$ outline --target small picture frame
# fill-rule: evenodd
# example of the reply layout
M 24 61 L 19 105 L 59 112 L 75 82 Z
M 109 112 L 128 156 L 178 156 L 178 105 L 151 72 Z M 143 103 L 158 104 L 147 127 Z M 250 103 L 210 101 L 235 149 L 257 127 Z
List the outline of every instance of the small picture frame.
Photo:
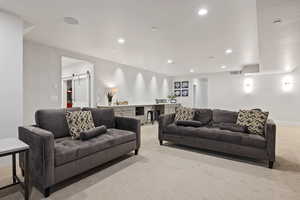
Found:
M 176 81 L 175 83 L 174 81 L 174 89 L 181 89 L 181 82 Z
M 189 90 L 188 89 L 184 89 L 184 91 L 183 89 L 181 93 L 182 97 L 188 97 L 189 95 Z
M 189 88 L 189 81 L 182 81 L 181 86 L 181 87 L 185 89 Z
M 181 90 L 174 90 L 174 94 L 176 97 L 180 97 L 181 95 Z

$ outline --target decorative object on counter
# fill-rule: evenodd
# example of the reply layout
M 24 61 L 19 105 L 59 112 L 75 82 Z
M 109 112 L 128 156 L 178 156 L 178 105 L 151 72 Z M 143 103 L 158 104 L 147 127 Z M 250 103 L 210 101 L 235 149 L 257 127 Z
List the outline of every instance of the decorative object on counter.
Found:
M 128 105 L 129 104 L 128 101 L 121 101 L 117 100 L 116 103 L 116 105 Z
M 177 103 L 176 96 L 173 92 L 172 94 L 168 96 L 169 102 L 172 103 Z
M 108 88 L 106 94 L 108 101 L 108 105 L 111 106 L 112 105 L 112 101 L 113 97 L 117 92 L 117 88 Z
M 189 95 L 189 90 L 187 89 L 186 89 L 182 90 L 181 94 L 182 92 L 182 97 L 188 97 Z
M 186 89 L 189 88 L 189 81 L 182 81 L 182 84 L 181 82 L 182 89 Z
M 176 97 L 180 97 L 181 95 L 181 90 L 174 90 L 174 93 Z
M 168 100 L 166 99 L 156 99 L 155 102 L 156 100 L 156 104 L 163 104 L 168 103 Z
M 174 89 L 181 89 L 181 82 L 174 82 Z
M 177 103 L 177 99 L 172 99 L 171 98 L 170 103 L 175 104 Z

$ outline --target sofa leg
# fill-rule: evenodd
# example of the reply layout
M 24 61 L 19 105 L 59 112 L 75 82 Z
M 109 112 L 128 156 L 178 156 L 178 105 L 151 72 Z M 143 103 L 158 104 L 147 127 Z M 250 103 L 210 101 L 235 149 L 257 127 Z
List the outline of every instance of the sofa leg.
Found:
M 163 145 L 163 140 L 159 140 L 160 145 Z
M 44 188 L 43 194 L 45 198 L 49 197 L 50 195 L 50 187 L 49 187 L 45 189 Z
M 138 155 L 139 151 L 139 149 L 136 149 L 135 151 L 135 155 Z
M 273 161 L 269 161 L 268 166 L 271 170 L 273 167 L 274 162 Z

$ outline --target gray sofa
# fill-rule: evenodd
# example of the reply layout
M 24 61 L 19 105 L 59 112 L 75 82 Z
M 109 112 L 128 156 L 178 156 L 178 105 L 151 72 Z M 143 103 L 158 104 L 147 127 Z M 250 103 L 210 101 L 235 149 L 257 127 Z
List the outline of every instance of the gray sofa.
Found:
M 19 127 L 19 138 L 30 146 L 30 169 L 32 182 L 36 187 L 42 191 L 45 197 L 49 196 L 51 187 L 60 182 L 112 160 L 117 158 L 132 151 L 137 155 L 140 147 L 140 121 L 133 118 L 115 117 L 113 109 L 103 109 L 83 108 L 83 110 L 91 110 L 95 126 L 107 125 L 107 133 L 101 135 L 86 141 L 74 140 L 70 137 L 68 125 L 65 116 L 66 109 L 44 110 L 37 111 L 35 115 L 36 121 L 36 126 Z M 20 166 L 23 170 L 23 157 L 21 154 L 20 159 Z M 75 111 L 80 110 L 80 108 L 72 108 L 67 111 Z
M 195 115 L 193 120 L 197 120 L 205 123 L 206 125 L 200 127 L 182 126 L 175 125 L 175 114 L 164 115 L 160 116 L 159 123 L 159 141 L 162 146 L 163 141 L 170 141 L 176 144 L 178 144 L 198 148 L 231 154 L 252 158 L 259 160 L 267 160 L 270 168 L 272 168 L 275 161 L 276 128 L 276 126 L 273 121 L 269 119 L 266 124 L 264 136 L 250 134 L 243 132 L 234 132 L 227 130 L 223 130 L 218 127 L 219 124 L 226 123 L 231 124 L 229 123 L 235 124 L 237 119 L 238 113 L 229 111 L 221 110 L 199 109 L 195 109 Z

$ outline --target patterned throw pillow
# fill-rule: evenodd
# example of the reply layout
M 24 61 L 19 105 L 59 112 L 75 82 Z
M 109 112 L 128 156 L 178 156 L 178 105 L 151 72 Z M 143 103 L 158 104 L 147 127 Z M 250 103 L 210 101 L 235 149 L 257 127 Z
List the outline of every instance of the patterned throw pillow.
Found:
M 70 133 L 73 139 L 77 139 L 80 138 L 80 133 L 84 131 L 87 131 L 95 127 L 92 116 L 91 111 L 77 111 L 73 112 L 66 112 L 66 119 L 69 127 Z
M 176 110 L 175 117 L 175 121 L 182 120 L 192 120 L 194 116 L 194 110 L 191 108 L 182 107 L 178 107 Z
M 264 136 L 264 131 L 265 125 L 267 121 L 269 113 L 261 111 L 261 110 L 256 109 L 254 110 L 240 110 L 238 115 L 237 124 L 241 126 L 246 126 L 250 134 L 257 134 L 263 136 Z

